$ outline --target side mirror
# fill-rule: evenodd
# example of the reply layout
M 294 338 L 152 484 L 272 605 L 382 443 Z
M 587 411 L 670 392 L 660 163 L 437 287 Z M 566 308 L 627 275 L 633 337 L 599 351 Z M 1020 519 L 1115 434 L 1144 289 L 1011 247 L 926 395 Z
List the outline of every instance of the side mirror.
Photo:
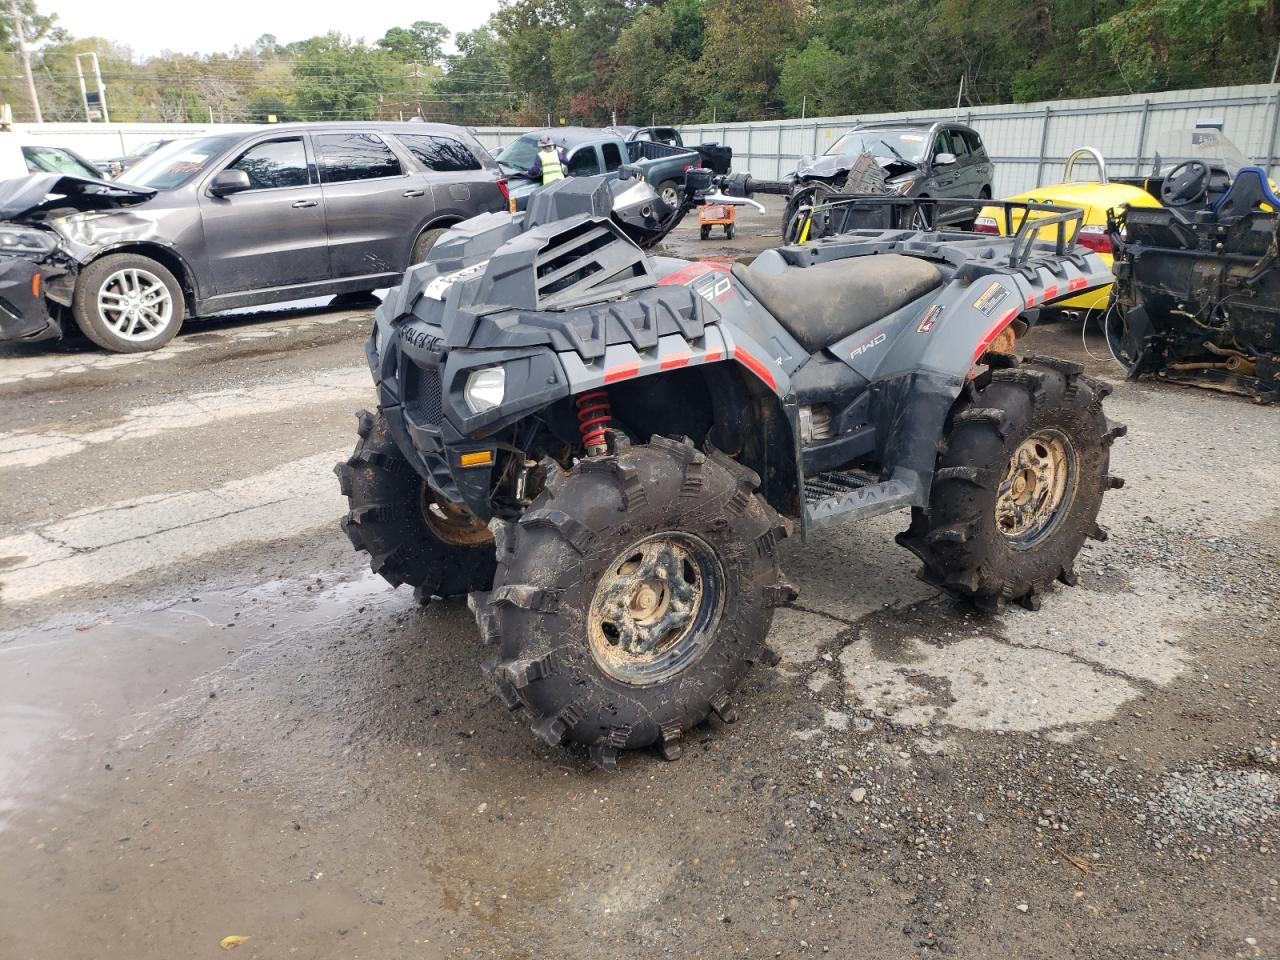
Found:
M 952 153 L 944 152 L 936 155 L 933 163 L 937 166 L 942 166 L 955 164 L 957 160 L 956 156 Z
M 252 185 L 248 175 L 244 170 L 226 169 L 217 173 L 209 185 L 209 192 L 216 197 L 225 197 L 233 194 L 251 189 Z

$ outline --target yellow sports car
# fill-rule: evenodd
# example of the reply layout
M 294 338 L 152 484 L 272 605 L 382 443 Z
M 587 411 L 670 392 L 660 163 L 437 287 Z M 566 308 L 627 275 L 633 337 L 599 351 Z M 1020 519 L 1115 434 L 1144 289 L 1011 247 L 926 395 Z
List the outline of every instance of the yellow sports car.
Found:
M 1011 201 L 1042 203 L 1081 208 L 1084 212 L 1083 224 L 1077 237 L 1077 244 L 1097 252 L 1109 267 L 1112 262 L 1112 249 L 1106 226 L 1108 209 L 1118 208 L 1122 205 L 1156 207 L 1161 205 L 1139 178 L 1119 180 L 1108 179 L 1104 159 L 1096 149 L 1085 147 L 1075 151 L 1067 161 L 1062 182 L 1045 186 L 1029 192 L 1006 198 Z M 1083 309 L 1106 309 L 1111 287 L 1107 285 L 1057 302 L 1053 306 Z M 1000 234 L 1002 217 L 996 208 L 983 208 L 972 229 L 979 233 Z M 1073 179 L 1077 162 L 1091 158 L 1096 164 L 1097 174 L 1095 179 Z M 1015 230 L 1020 226 L 1021 220 L 1016 214 L 1013 225 Z M 1032 212 L 1032 218 L 1045 215 Z
M 1036 202 L 1082 208 L 1085 216 L 1076 243 L 1098 253 L 1109 266 L 1113 259 L 1107 227 L 1107 210 L 1123 206 L 1160 207 L 1162 192 L 1169 192 L 1166 183 L 1175 179 L 1167 175 L 1191 167 L 1199 167 L 1200 177 L 1178 179 L 1179 185 L 1191 180 L 1192 193 L 1169 201 L 1180 206 L 1211 206 L 1228 191 L 1233 174 L 1248 163 L 1239 149 L 1214 126 L 1205 125 L 1189 130 L 1171 131 L 1157 143 L 1154 158 L 1155 172 L 1149 176 L 1108 178 L 1104 157 L 1093 147 L 1083 147 L 1073 152 L 1066 162 L 1063 181 L 1004 199 L 1022 202 Z M 1111 289 L 1110 285 L 1055 302 L 1055 306 L 1080 309 L 1106 309 Z M 998 234 L 1002 232 L 1003 211 L 988 207 L 981 210 L 973 229 L 981 233 Z M 1092 179 L 1076 178 L 1076 165 L 1082 163 L 1097 170 Z M 1015 215 L 1012 226 L 1015 231 L 1021 225 L 1021 217 Z M 1032 212 L 1033 219 L 1046 215 Z

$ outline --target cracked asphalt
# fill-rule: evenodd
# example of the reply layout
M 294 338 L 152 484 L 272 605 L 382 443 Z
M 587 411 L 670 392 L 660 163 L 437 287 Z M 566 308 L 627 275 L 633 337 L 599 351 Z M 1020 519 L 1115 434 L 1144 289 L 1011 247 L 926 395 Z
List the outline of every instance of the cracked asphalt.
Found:
M 736 699 L 739 721 L 696 730 L 678 763 L 630 753 L 612 776 L 593 769 L 583 751 L 545 747 L 503 708 L 478 668 L 483 656 L 465 604 L 420 606 L 371 575 L 336 527 L 343 505 L 329 467 L 354 444 L 354 411 L 374 403 L 361 351 L 369 312 L 304 307 L 195 324 L 158 355 L 108 356 L 80 343 L 0 347 L 0 847 L 0 958 L 220 957 L 223 937 L 244 935 L 243 958 L 562 957 L 1280 957 L 1280 602 L 1280 440 L 1275 411 L 1227 396 L 1150 383 L 1127 384 L 1070 321 L 1037 327 L 1024 349 L 1078 359 L 1115 386 L 1108 413 L 1130 425 L 1112 460 L 1127 486 L 1108 494 L 1101 519 L 1111 539 L 1088 545 L 1077 565 L 1081 585 L 1047 595 L 1041 610 L 980 615 L 918 582 L 913 558 L 892 543 L 904 515 L 830 529 L 784 547 L 784 569 L 802 593 L 776 616 L 771 637 L 781 664 L 752 672 Z M 747 256 L 770 244 L 775 216 L 745 215 L 735 242 L 700 241 L 689 224 L 667 241 L 676 256 Z

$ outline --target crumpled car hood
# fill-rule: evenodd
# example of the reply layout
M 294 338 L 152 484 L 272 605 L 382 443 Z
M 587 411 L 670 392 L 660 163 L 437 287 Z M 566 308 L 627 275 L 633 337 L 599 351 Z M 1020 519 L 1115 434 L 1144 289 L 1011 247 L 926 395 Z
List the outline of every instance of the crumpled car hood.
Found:
M 52 173 L 41 173 L 19 178 L 0 181 L 0 220 L 18 220 L 50 210 L 68 210 L 86 211 L 121 208 L 143 202 L 154 196 L 156 191 L 150 188 L 138 187 L 102 180 Z

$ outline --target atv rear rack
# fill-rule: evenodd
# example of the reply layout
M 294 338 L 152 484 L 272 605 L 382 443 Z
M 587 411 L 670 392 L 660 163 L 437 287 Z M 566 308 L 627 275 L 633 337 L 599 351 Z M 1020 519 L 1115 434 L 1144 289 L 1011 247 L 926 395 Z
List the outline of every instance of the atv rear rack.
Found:
M 928 198 L 857 196 L 815 205 L 809 215 L 819 214 L 828 217 L 830 237 L 860 229 L 919 229 L 913 223 L 937 224 L 946 217 L 940 216 L 940 209 L 959 208 L 977 212 L 983 209 L 997 207 L 1003 209 L 1003 238 L 1012 240 L 1008 266 L 1015 268 L 1022 266 L 1031 258 L 1034 245 L 1047 228 L 1055 228 L 1054 253 L 1061 257 L 1074 247 L 1084 216 L 1084 209 L 1047 203 L 954 198 Z M 1015 210 L 1022 214 L 1015 230 Z M 1031 212 L 1045 215 L 1031 219 Z

